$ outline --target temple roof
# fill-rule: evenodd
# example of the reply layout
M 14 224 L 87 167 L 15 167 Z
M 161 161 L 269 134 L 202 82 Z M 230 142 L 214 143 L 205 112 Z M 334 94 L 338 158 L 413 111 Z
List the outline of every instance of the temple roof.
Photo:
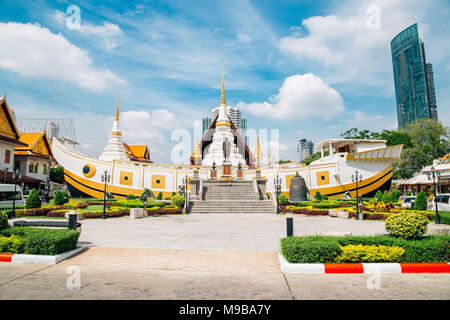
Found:
M 129 145 L 125 143 L 123 143 L 126 152 L 128 156 L 131 160 L 138 161 L 151 162 L 150 159 L 149 149 L 147 145 Z
M 12 116 L 10 107 L 8 105 L 5 94 L 4 96 L 0 98 L 0 140 L 5 142 L 14 144 L 18 146 L 25 146 L 25 144 L 19 140 L 20 134 L 18 129 Z
M 26 146 L 16 147 L 15 150 L 15 155 L 29 155 L 41 157 L 48 158 L 52 155 L 51 147 L 45 130 L 41 132 L 29 133 L 23 133 L 20 137 L 20 141 L 24 143 Z

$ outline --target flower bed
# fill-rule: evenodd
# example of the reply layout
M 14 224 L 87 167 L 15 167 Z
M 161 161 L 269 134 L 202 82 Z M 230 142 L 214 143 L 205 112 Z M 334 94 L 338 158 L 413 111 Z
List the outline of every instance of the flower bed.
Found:
M 431 236 L 427 236 L 420 239 L 406 240 L 389 235 L 381 236 L 350 236 L 344 237 L 322 236 L 290 237 L 281 240 L 281 244 L 282 252 L 287 261 L 291 263 L 336 263 L 341 262 L 343 254 L 342 248 L 349 245 L 376 246 L 399 247 L 405 250 L 401 257 L 395 256 L 394 260 L 382 260 L 385 262 L 448 262 L 450 259 L 450 235 Z M 360 262 L 372 262 L 382 257 L 372 257 L 370 261 L 362 259 Z M 374 251 L 374 249 L 366 248 L 370 251 Z

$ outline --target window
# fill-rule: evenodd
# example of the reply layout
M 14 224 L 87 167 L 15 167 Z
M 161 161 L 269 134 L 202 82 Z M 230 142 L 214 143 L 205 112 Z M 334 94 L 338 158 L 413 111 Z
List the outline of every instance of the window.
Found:
M 38 169 L 39 167 L 38 166 L 40 165 L 36 164 L 34 168 L 34 173 L 38 173 L 39 170 Z
M 11 154 L 11 150 L 6 150 L 5 153 L 5 160 L 4 162 L 8 164 L 10 163 Z
M 33 163 L 30 163 L 28 168 L 28 172 L 31 173 L 35 172 L 34 171 L 34 167 Z
M 46 164 L 43 164 L 43 174 L 47 174 L 47 168 Z
M 442 196 L 442 197 L 440 201 L 440 203 L 448 204 L 449 202 L 449 200 L 450 196 L 446 195 Z

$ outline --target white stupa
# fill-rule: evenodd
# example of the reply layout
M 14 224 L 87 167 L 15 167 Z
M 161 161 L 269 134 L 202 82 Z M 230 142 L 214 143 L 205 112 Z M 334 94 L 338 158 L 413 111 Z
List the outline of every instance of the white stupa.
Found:
M 107 144 L 102 153 L 98 159 L 111 161 L 112 160 L 122 160 L 129 161 L 129 159 L 124 148 L 122 140 L 122 134 L 119 127 L 119 96 L 118 98 L 115 121 L 114 121 L 112 129 L 110 132 L 110 137 Z
M 236 167 L 238 164 L 245 165 L 245 160 L 239 152 L 239 149 L 234 142 L 234 136 L 231 127 L 231 123 L 226 111 L 227 107 L 225 101 L 223 66 L 222 64 L 222 81 L 221 102 L 219 108 L 219 113 L 216 124 L 216 128 L 212 138 L 212 142 L 209 146 L 209 149 L 202 161 L 202 165 L 211 166 L 214 161 L 217 166 L 221 166 L 225 159 L 223 153 L 223 143 L 226 139 L 230 147 L 229 151 L 229 155 L 227 158 L 227 162 Z

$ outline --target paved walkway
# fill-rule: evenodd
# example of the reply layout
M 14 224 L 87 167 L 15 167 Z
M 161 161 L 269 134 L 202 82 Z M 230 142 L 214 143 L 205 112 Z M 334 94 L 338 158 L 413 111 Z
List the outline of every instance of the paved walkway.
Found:
M 234 214 L 193 214 L 189 215 L 152 217 L 134 220 L 127 217 L 120 218 L 83 220 L 80 244 L 88 246 L 86 250 L 56 265 L 0 263 L 0 299 L 235 299 L 442 299 L 450 299 L 450 274 L 410 274 L 380 275 L 380 289 L 370 289 L 367 285 L 370 275 L 358 274 L 349 275 L 329 274 L 310 275 L 282 274 L 277 257 L 280 240 L 286 233 L 286 216 L 259 214 L 250 215 Z M 294 216 L 294 230 L 296 235 L 352 233 L 358 235 L 384 234 L 384 222 L 347 220 L 328 217 Z M 81 289 L 68 289 L 66 284 L 73 266 L 80 269 Z M 441 227 L 430 224 L 430 229 Z
M 82 230 L 80 238 L 81 244 L 115 248 L 140 248 L 174 250 L 221 250 L 267 252 L 276 252 L 280 250 L 280 239 L 286 236 L 286 217 L 282 215 L 254 214 L 192 214 L 188 215 L 175 215 L 155 217 L 149 217 L 135 220 L 128 217 L 114 218 L 104 220 L 98 219 L 82 220 Z M 294 235 L 309 235 L 320 234 L 337 235 L 345 233 L 350 233 L 354 235 L 385 234 L 384 221 L 361 221 L 349 219 L 341 219 L 329 217 L 316 217 L 295 215 L 294 220 Z M 437 227 L 433 224 L 429 224 L 430 230 Z
M 283 274 L 279 267 L 276 253 L 262 252 L 161 250 L 105 248 L 91 247 L 72 258 L 55 265 L 0 263 L 0 299 L 157 299 L 227 299 L 231 300 L 246 299 L 364 299 L 450 299 L 450 274 L 411 274 L 381 275 L 379 279 L 379 289 L 375 288 L 370 289 L 367 284 L 374 284 L 369 275 L 359 274 L 327 274 L 311 275 Z M 80 271 L 80 289 L 68 289 L 67 282 L 74 267 Z

